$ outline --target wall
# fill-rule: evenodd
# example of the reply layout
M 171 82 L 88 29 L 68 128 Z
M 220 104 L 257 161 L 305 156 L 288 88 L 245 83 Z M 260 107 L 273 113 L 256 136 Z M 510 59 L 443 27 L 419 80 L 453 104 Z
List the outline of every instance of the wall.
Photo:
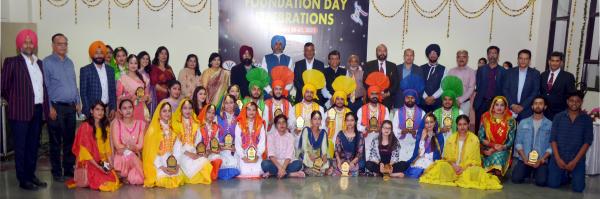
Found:
M 86 65 L 90 62 L 87 53 L 88 45 L 95 40 L 102 40 L 114 46 L 125 46 L 130 53 L 146 50 L 153 56 L 155 49 L 161 45 L 167 46 L 171 53 L 171 63 L 176 73 L 182 68 L 186 54 L 193 53 L 199 55 L 201 67 L 205 67 L 209 53 L 218 51 L 218 0 L 212 0 L 212 6 L 207 4 L 205 10 L 194 14 L 184 11 L 179 1 L 173 2 L 174 14 L 174 25 L 171 29 L 171 6 L 167 5 L 164 10 L 157 12 L 148 10 L 144 4 L 144 0 L 139 1 L 140 29 L 137 28 L 137 0 L 131 7 L 124 9 L 111 4 L 111 27 L 108 29 L 108 4 L 106 0 L 96 7 L 89 8 L 78 0 L 77 11 L 78 23 L 74 24 L 74 5 L 72 0 L 63 7 L 57 8 L 51 5 L 45 0 L 2 0 L 2 22 L 37 22 L 40 40 L 39 56 L 44 57 L 51 52 L 50 43 L 51 34 L 62 32 L 69 37 L 69 55 L 78 67 Z M 469 65 L 475 67 L 478 59 L 485 56 L 485 50 L 490 45 L 496 45 L 501 48 L 500 61 L 510 61 L 515 64 L 518 50 L 525 48 L 533 51 L 532 66 L 543 72 L 545 63 L 552 1 L 540 0 L 535 3 L 535 12 L 532 24 L 532 39 L 529 41 L 530 11 L 518 17 L 505 16 L 496 7 L 494 15 L 492 41 L 489 40 L 491 14 L 489 10 L 476 19 L 468 19 L 460 15 L 453 6 L 450 17 L 450 36 L 446 38 L 446 29 L 448 22 L 448 10 L 443 11 L 437 18 L 430 19 L 420 16 L 412 6 L 409 10 L 408 25 L 408 33 L 405 38 L 404 48 L 413 48 L 416 53 L 416 63 L 421 64 L 427 62 L 423 51 L 429 43 L 438 43 L 442 48 L 440 63 L 450 67 L 455 67 L 455 52 L 460 49 L 468 49 L 470 57 Z M 392 18 L 386 18 L 377 13 L 373 5 L 374 2 L 384 14 L 391 14 L 401 7 L 405 1 L 399 0 L 370 0 L 369 16 L 368 59 L 374 59 L 375 55 L 374 49 L 380 43 L 385 43 L 389 49 L 389 60 L 398 63 L 402 63 L 402 52 L 403 12 Z M 574 44 L 578 44 L 583 12 L 583 0 L 578 0 L 579 4 L 575 24 Z M 598 92 L 589 92 L 585 101 L 584 108 L 597 107 L 600 96 Z M 466 10 L 474 10 L 483 6 L 485 1 L 460 1 Z M 435 8 L 442 0 L 418 1 L 420 6 L 427 10 Z M 503 0 L 508 7 L 515 8 L 522 7 L 528 0 Z M 574 46 L 570 65 L 575 66 L 578 47 Z M 212 28 L 209 24 L 209 9 L 212 10 Z M 42 3 L 42 20 L 39 14 L 40 2 Z M 155 4 L 163 0 L 147 0 Z M 195 3 L 200 0 L 187 0 L 184 2 Z M 569 72 L 574 72 L 575 67 L 569 67 Z

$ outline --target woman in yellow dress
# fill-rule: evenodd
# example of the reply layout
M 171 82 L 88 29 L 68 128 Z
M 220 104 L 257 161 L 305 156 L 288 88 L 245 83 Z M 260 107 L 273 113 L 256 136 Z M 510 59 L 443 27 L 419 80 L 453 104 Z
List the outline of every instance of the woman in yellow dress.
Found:
M 199 123 L 193 110 L 192 103 L 188 98 L 182 100 L 172 117 L 171 122 L 174 132 L 178 138 L 175 143 L 174 152 L 185 178 L 185 182 L 189 184 L 209 184 L 212 182 L 211 175 L 212 166 L 209 161 L 205 156 L 205 154 L 198 154 L 195 147 L 202 141 L 198 131 L 199 127 Z
M 179 160 L 176 159 L 173 149 L 178 136 L 173 131 L 171 124 L 171 105 L 167 102 L 164 101 L 159 103 L 144 138 L 144 142 L 142 154 L 143 160 L 143 168 L 145 177 L 144 182 L 144 187 L 153 187 L 155 186 L 169 188 L 176 188 L 184 183 L 184 177 L 179 164 Z
M 503 189 L 500 181 L 496 176 L 488 173 L 482 168 L 479 139 L 474 133 L 468 131 L 469 123 L 469 118 L 463 114 L 457 117 L 457 128 L 458 132 L 451 135 L 445 142 L 442 159 L 437 161 L 427 169 L 420 178 L 420 183 L 425 183 L 477 189 Z

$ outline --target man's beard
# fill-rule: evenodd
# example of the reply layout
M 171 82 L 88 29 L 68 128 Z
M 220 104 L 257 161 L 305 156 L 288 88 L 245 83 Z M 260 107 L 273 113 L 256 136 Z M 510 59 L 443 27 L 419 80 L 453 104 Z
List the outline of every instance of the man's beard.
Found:
M 415 103 L 407 103 L 409 102 L 405 103 L 405 107 L 406 106 L 410 108 L 414 107 Z
M 380 55 L 377 56 L 378 60 L 386 60 L 387 59 L 387 55 L 382 55 L 384 54 Z
M 252 60 L 247 58 L 242 60 L 242 64 L 247 66 L 251 64 L 252 64 Z
M 433 60 L 428 58 L 429 62 L 432 63 L 437 63 L 438 59 Z
M 536 114 L 541 114 L 545 111 L 542 109 L 533 109 L 533 112 Z
M 379 102 L 378 98 L 374 97 L 372 98 L 370 98 L 370 102 L 373 103 L 378 103 Z
M 281 95 L 277 96 L 279 95 L 275 95 L 272 97 L 276 100 L 280 100 L 284 97 Z
M 104 60 L 105 62 L 104 58 L 95 58 L 94 57 L 93 62 L 98 65 L 104 64 Z

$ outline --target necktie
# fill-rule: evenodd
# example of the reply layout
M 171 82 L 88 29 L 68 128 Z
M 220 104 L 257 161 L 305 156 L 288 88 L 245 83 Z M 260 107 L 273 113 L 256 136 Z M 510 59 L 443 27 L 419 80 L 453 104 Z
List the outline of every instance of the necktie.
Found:
M 549 81 L 547 83 L 547 90 L 550 91 L 552 89 L 553 85 L 554 77 L 554 73 L 552 72 L 551 71 Z
M 380 62 L 379 72 L 385 73 L 383 67 L 383 62 Z

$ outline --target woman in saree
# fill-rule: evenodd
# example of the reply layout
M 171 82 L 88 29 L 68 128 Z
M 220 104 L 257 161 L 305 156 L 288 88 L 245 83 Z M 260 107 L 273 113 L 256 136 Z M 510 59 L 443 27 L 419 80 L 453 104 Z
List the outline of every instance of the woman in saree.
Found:
M 508 104 L 506 98 L 502 96 L 498 96 L 493 99 L 489 111 L 483 114 L 481 120 L 481 125 L 479 131 L 479 138 L 482 145 L 481 152 L 483 156 L 483 166 L 486 171 L 495 175 L 501 178 L 505 175 L 510 166 L 510 162 L 512 155 L 512 149 L 514 141 L 516 129 L 516 122 L 508 108 Z
M 218 176 L 218 172 L 223 161 L 220 158 L 220 152 L 221 148 L 218 139 L 219 130 L 219 126 L 216 119 L 216 109 L 214 105 L 208 103 L 202 110 L 198 117 L 200 124 L 199 130 L 200 132 L 200 140 L 206 148 L 206 152 L 204 154 L 205 157 L 208 157 L 212 166 L 212 170 L 210 176 L 212 180 L 216 180 Z M 217 147 L 216 150 L 213 148 L 213 144 L 215 144 L 213 140 L 216 140 Z
M 322 123 L 322 117 L 320 111 L 312 111 L 311 116 L 310 127 L 305 127 L 302 131 L 301 137 L 299 142 L 300 146 L 301 152 L 300 158 L 302 159 L 304 166 L 304 172 L 309 176 L 324 176 L 331 172 L 328 154 L 327 133 L 325 129 L 321 129 Z
M 76 156 L 75 175 L 73 181 L 69 181 L 67 184 L 69 188 L 80 187 L 89 187 L 90 189 L 104 191 L 115 191 L 120 187 L 120 183 L 115 171 L 112 167 L 111 157 L 112 153 L 110 142 L 109 122 L 106 116 L 106 105 L 99 100 L 91 106 L 91 117 L 81 124 L 77 131 L 72 149 L 73 154 Z
M 150 112 L 147 106 L 151 102 L 150 95 L 150 91 L 149 86 L 150 80 L 141 74 L 138 69 L 139 64 L 138 60 L 136 56 L 132 54 L 127 59 L 128 64 L 127 65 L 128 69 L 121 74 L 120 78 L 117 82 L 117 86 L 116 93 L 119 100 L 130 99 L 134 104 L 133 115 L 134 119 L 139 120 L 150 121 Z
M 415 178 L 419 178 L 425 169 L 426 169 L 436 161 L 440 159 L 443 151 L 444 143 L 444 136 L 442 133 L 438 133 L 439 125 L 434 114 L 430 112 L 425 117 L 417 134 L 416 140 L 418 144 L 416 144 L 411 158 L 408 162 L 412 165 L 404 172 L 407 177 Z
M 174 150 L 181 169 L 185 177 L 185 182 L 189 184 L 210 184 L 212 181 L 210 175 L 212 168 L 207 158 L 202 154 L 198 154 L 195 147 L 201 142 L 201 138 L 198 132 L 199 126 L 200 125 L 196 118 L 196 115 L 193 111 L 192 104 L 189 99 L 184 99 L 176 110 L 171 119 L 172 128 L 178 138 L 175 143 Z
M 423 175 L 419 179 L 420 183 L 425 183 L 450 186 L 456 186 L 465 188 L 482 189 L 502 189 L 502 186 L 497 176 L 487 173 L 481 166 L 480 142 L 478 137 L 472 132 L 468 131 L 470 121 L 469 117 L 465 115 L 461 115 L 457 117 L 457 133 L 451 134 L 445 142 L 444 150 L 442 159 L 437 161 L 424 171 Z
M 156 99 L 153 99 L 153 103 L 157 104 L 164 99 L 168 97 L 168 92 L 167 83 L 172 80 L 175 80 L 175 76 L 171 66 L 168 64 L 169 58 L 169 52 L 167 48 L 161 45 L 156 51 L 152 64 L 150 72 L 150 84 L 154 87 L 155 91 Z M 152 107 L 157 107 L 156 105 Z
M 345 114 L 345 124 L 346 128 L 338 133 L 335 145 L 335 156 L 333 159 L 333 165 L 334 169 L 332 175 L 339 176 L 343 174 L 342 164 L 347 163 L 349 167 L 347 175 L 352 176 L 358 176 L 360 168 L 364 168 L 364 160 L 361 164 L 361 160 L 363 160 L 365 147 L 364 146 L 365 142 L 362 134 L 358 131 L 356 125 L 357 117 L 354 113 L 350 112 Z
M 200 77 L 200 83 L 203 87 L 208 88 L 208 99 L 212 105 L 217 105 L 222 97 L 225 93 L 228 87 L 230 80 L 230 71 L 223 69 L 222 65 L 221 56 L 217 53 L 212 53 L 209 58 L 208 69 L 205 70 Z
M 114 150 L 114 168 L 124 180 L 125 183 L 136 185 L 142 185 L 144 180 L 141 157 L 141 152 L 143 144 L 144 131 L 146 130 L 146 123 L 144 120 L 136 119 L 134 116 L 135 109 L 134 111 L 133 101 L 129 99 L 122 99 L 119 104 L 119 114 L 123 117 L 114 119 L 110 127 L 112 134 L 112 142 Z M 126 76 L 122 76 L 121 80 L 127 77 Z
M 238 114 L 237 107 L 234 96 L 230 95 L 225 95 L 222 105 L 223 106 L 221 110 L 218 115 L 217 120 L 219 127 L 219 132 L 218 137 L 221 148 L 218 158 L 222 160 L 219 170 L 218 178 L 224 180 L 232 179 L 233 178 L 240 174 L 239 167 L 238 159 L 234 157 L 235 147 L 233 143 L 235 143 L 235 130 L 237 123 Z
M 239 162 L 240 174 L 237 178 L 260 178 L 263 172 L 261 167 L 262 157 L 266 147 L 266 140 L 265 125 L 264 121 L 258 113 L 258 107 L 256 103 L 250 102 L 244 106 L 238 117 L 238 120 L 235 131 L 235 153 Z
M 144 142 L 142 154 L 144 174 L 144 187 L 154 187 L 175 188 L 184 184 L 184 175 L 181 171 L 180 162 L 174 154 L 174 147 L 177 137 L 171 125 L 171 114 L 172 116 L 171 106 L 167 101 L 159 103 L 150 123 L 144 138 Z
M 390 177 L 399 178 L 405 177 L 402 171 L 406 170 L 405 166 L 400 161 L 400 146 L 392 128 L 393 126 L 392 122 L 388 120 L 384 120 L 381 126 L 381 133 L 371 141 L 370 145 L 371 145 L 369 153 L 371 153 L 366 163 L 366 169 L 371 172 L 378 176 L 383 176 L 386 172 Z

